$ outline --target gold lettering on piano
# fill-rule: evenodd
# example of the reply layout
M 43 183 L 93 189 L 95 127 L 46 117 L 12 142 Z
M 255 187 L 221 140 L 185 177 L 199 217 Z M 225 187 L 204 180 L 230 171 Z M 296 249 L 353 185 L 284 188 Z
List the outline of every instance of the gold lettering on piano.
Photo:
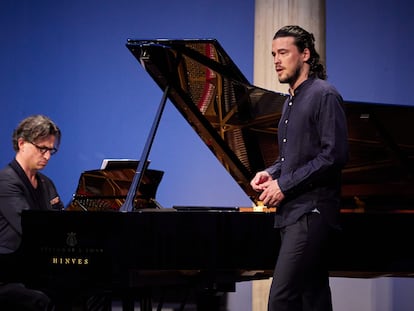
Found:
M 67 254 L 102 254 L 104 253 L 104 249 L 100 248 L 77 248 L 57 247 L 43 247 L 39 250 L 43 253 L 46 254 L 60 255 Z
M 64 266 L 82 266 L 91 265 L 98 261 L 102 260 L 102 259 L 105 254 L 104 248 L 98 246 L 92 245 L 84 247 L 81 245 L 85 243 L 80 243 L 76 232 L 68 232 L 64 242 L 55 246 L 44 246 L 40 248 L 40 252 L 44 260 L 48 262 L 53 265 Z
M 88 265 L 89 263 L 89 259 L 87 258 L 66 257 L 52 257 L 51 259 L 51 263 L 55 265 L 76 265 L 74 266 L 83 265 Z

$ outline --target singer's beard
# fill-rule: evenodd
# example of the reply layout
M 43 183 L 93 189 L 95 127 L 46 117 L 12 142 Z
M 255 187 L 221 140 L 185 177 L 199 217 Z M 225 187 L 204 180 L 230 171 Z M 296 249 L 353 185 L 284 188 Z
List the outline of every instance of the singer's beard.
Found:
M 302 67 L 298 66 L 292 75 L 287 75 L 284 77 L 279 77 L 279 82 L 282 83 L 287 83 L 290 85 L 294 85 L 298 79 L 300 75 Z

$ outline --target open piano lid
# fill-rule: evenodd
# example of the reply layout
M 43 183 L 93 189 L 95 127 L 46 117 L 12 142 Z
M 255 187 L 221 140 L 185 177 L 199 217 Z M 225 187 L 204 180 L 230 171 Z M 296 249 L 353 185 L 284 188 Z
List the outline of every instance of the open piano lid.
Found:
M 129 40 L 126 45 L 163 91 L 169 85 L 168 97 L 205 143 L 250 198 L 257 194 L 250 188 L 249 183 L 252 176 L 256 171 L 272 163 L 277 153 L 277 147 L 274 140 L 277 129 L 276 125 L 280 115 L 285 95 L 272 92 L 251 85 L 240 71 L 217 41 L 213 39 L 201 39 L 197 40 Z
M 154 40 L 128 40 L 127 47 L 162 90 L 169 86 L 168 97 L 205 143 L 245 192 L 252 199 L 257 195 L 248 184 L 255 173 L 273 163 L 278 153 L 277 138 L 277 125 L 281 115 L 282 107 L 287 95 L 267 90 L 251 85 L 221 46 L 216 39 L 191 39 L 179 40 L 158 39 Z M 346 102 L 349 131 L 350 160 L 344 171 L 343 199 L 344 207 L 352 207 L 382 209 L 414 209 L 414 190 L 414 140 L 409 129 L 414 119 L 414 107 Z

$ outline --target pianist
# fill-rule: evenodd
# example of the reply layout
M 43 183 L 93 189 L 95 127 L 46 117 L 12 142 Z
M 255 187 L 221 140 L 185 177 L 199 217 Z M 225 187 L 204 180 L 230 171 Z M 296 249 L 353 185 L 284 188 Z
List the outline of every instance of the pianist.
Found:
M 19 247 L 22 239 L 21 216 L 22 211 L 27 209 L 60 210 L 64 207 L 53 183 L 49 178 L 39 172 L 47 165 L 52 155 L 56 153 L 60 142 L 61 134 L 60 130 L 52 120 L 45 116 L 38 115 L 28 117 L 21 122 L 14 131 L 12 137 L 13 147 L 16 153 L 14 159 L 4 168 L 0 172 L 0 300 L 0 310 L 50 310 L 52 306 L 49 297 L 42 292 L 37 290 L 27 288 L 20 282 L 23 263 L 19 255 Z

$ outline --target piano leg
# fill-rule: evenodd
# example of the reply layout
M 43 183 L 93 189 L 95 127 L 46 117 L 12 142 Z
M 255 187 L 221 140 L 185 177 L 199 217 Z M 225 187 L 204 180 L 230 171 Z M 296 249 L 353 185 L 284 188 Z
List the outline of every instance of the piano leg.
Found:
M 226 310 L 226 301 L 225 297 L 226 295 L 222 293 L 212 292 L 205 292 L 202 294 L 198 294 L 196 301 L 197 307 L 197 311 L 217 311 Z
M 151 295 L 142 294 L 138 299 L 140 303 L 140 310 L 143 311 L 152 311 L 152 302 Z M 125 311 L 134 311 L 135 309 L 135 300 L 134 296 L 130 295 L 132 296 L 124 297 L 122 300 L 122 310 Z
M 140 310 L 143 311 L 152 311 L 152 301 L 150 296 L 143 296 L 145 297 L 141 297 L 140 302 Z
M 194 292 L 189 302 L 188 300 L 189 296 L 186 288 L 184 288 L 184 292 L 179 290 L 165 296 L 166 292 L 162 291 L 153 296 L 154 293 L 149 288 L 141 288 L 138 290 L 124 290 L 122 297 L 122 311 L 135 311 L 135 302 L 139 302 L 140 308 L 141 311 L 153 311 L 153 301 L 158 305 L 156 310 L 161 310 L 165 302 L 166 303 L 172 303 L 180 305 L 177 310 L 185 310 L 186 303 L 191 303 L 195 306 L 197 311 L 220 311 L 227 310 L 227 291 L 222 291 L 207 289 Z M 231 289 L 234 290 L 232 285 Z
M 134 311 L 135 308 L 134 299 L 130 298 L 126 298 L 122 299 L 122 310 L 125 311 Z

